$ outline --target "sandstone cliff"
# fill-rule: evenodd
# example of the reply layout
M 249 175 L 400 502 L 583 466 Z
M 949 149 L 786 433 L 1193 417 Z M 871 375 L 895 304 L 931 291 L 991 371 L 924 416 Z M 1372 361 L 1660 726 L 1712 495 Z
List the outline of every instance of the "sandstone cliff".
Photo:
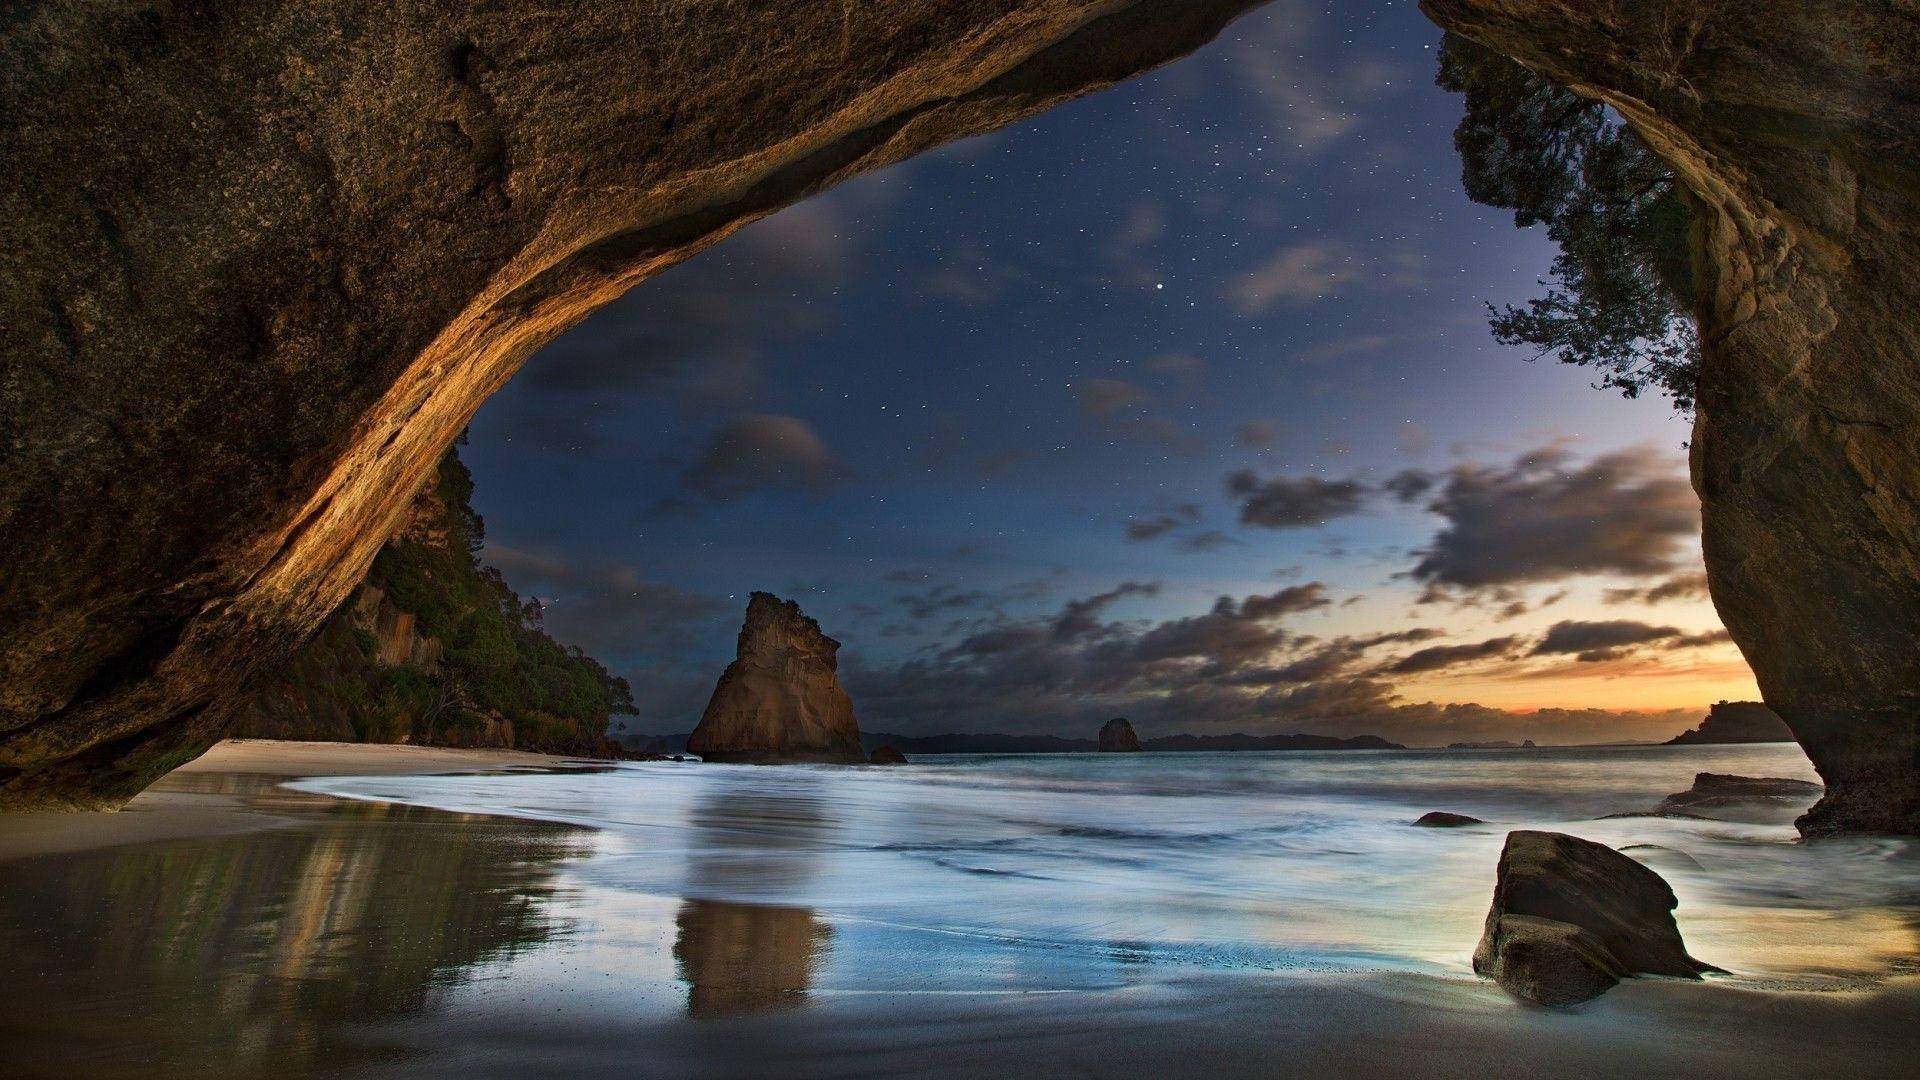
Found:
M 633 711 L 627 686 L 592 659 L 553 640 L 538 625 L 537 608 L 528 606 L 474 555 L 482 540 L 482 523 L 470 506 L 471 479 L 455 453 L 442 460 L 435 484 L 419 495 L 401 532 L 385 545 L 364 583 L 289 660 L 269 672 L 241 704 L 234 734 L 251 737 L 513 748 L 591 756 L 612 756 L 619 747 L 604 736 L 612 715 Z
M 1903 0 L 1814 0 L 1720 4 L 1691 0 L 1421 0 L 1429 16 L 1582 94 L 1606 101 L 1669 163 L 1691 192 L 1698 218 L 1693 240 L 1702 359 L 1691 453 L 1693 481 L 1703 503 L 1703 544 L 1711 594 L 1720 616 L 1754 670 L 1766 703 L 1787 723 L 1826 782 L 1827 796 L 1799 822 L 1804 833 L 1868 830 L 1920 833 L 1920 453 L 1920 269 L 1920 23 Z
M 827 762 L 866 762 L 851 701 L 838 682 L 836 656 L 840 643 L 822 633 L 817 622 L 803 614 L 797 605 L 765 592 L 753 592 L 738 639 L 736 659 L 723 671 L 699 724 L 689 738 L 686 749 L 711 761 L 768 763 L 812 761 Z

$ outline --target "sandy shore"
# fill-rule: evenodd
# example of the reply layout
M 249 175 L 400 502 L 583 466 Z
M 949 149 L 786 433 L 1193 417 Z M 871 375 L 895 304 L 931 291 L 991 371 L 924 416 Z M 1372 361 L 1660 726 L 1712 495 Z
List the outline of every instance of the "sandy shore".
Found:
M 473 750 L 410 746 L 263 740 L 227 740 L 166 777 L 116 813 L 39 813 L 0 815 L 0 860 L 172 839 L 239 834 L 298 824 L 299 817 L 278 813 L 244 796 L 271 787 L 272 780 L 319 776 L 483 772 L 502 768 L 557 766 L 577 759 L 508 750 Z
M 591 862 L 591 835 L 567 826 L 332 799 L 279 788 L 280 777 L 481 772 L 516 766 L 565 766 L 571 759 L 507 752 L 249 741 L 223 744 L 116 814 L 32 815 L 0 820 L 0 1045 L 9 1045 L 8 1075 L 33 1076 L 716 1076 L 1209 1076 L 1490 1077 L 1907 1076 L 1920 1009 L 1920 979 L 1904 975 L 1846 992 L 1781 992 L 1720 984 L 1638 979 L 1571 1011 L 1538 1009 L 1473 978 L 1381 971 L 1127 973 L 1126 984 L 1033 992 L 886 989 L 887 972 L 927 962 L 907 939 L 846 982 L 779 959 L 833 940 L 848 948 L 873 925 L 766 909 L 605 892 L 570 868 Z M 744 978 L 744 989 L 703 1007 L 687 983 L 694 973 Z

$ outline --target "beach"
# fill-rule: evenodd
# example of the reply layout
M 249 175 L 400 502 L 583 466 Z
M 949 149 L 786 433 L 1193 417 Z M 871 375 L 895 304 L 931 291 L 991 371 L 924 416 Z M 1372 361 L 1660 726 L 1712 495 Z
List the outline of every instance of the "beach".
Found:
M 1781 764 L 1781 750 L 1387 755 L 1152 755 L 938 760 L 895 769 L 582 762 L 494 752 L 255 742 L 223 745 L 117 814 L 34 817 L 0 830 L 0 1033 L 7 1076 L 1033 1075 L 1695 1076 L 1766 1070 L 1777 1075 L 1903 1076 L 1920 1007 L 1910 854 L 1892 839 L 1843 850 L 1789 843 L 1774 823 L 1585 818 L 1579 832 L 1614 842 L 1658 838 L 1701 870 L 1662 868 L 1682 897 L 1681 924 L 1695 953 L 1735 970 L 1702 983 L 1640 978 L 1575 1009 L 1547 1010 L 1515 1000 L 1466 969 L 1504 824 L 1592 815 L 1705 763 Z M 1497 822 L 1464 834 L 1398 828 L 1404 806 L 1441 801 Z M 1540 773 L 1562 796 L 1532 811 L 1531 782 L 1493 780 Z M 1569 778 L 1614 776 L 1621 794 Z

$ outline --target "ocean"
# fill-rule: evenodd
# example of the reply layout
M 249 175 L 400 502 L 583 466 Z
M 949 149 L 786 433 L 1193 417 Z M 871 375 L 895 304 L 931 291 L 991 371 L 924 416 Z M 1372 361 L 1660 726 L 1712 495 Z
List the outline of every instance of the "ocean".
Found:
M 475 814 L 501 814 L 590 827 L 578 854 L 563 864 L 549 914 L 560 922 L 653 935 L 661 948 L 629 950 L 620 970 L 678 992 L 697 1013 L 796 1003 L 808 994 L 1029 992 L 1091 989 L 1203 970 L 1391 970 L 1464 975 L 1489 902 L 1498 850 L 1510 828 L 1562 830 L 1626 850 L 1664 875 L 1680 899 L 1677 918 L 1691 952 L 1754 987 L 1813 989 L 1869 983 L 1920 956 L 1920 857 L 1906 840 L 1862 837 L 1801 844 L 1790 823 L 1805 804 L 1759 805 L 1729 821 L 1607 816 L 1646 810 L 1702 772 L 1818 779 L 1795 745 L 1458 751 L 926 756 L 905 767 L 751 766 L 637 762 L 559 773 L 305 779 L 296 790 Z M 1409 823 L 1430 809 L 1470 814 L 1490 823 L 1462 829 L 1416 828 Z

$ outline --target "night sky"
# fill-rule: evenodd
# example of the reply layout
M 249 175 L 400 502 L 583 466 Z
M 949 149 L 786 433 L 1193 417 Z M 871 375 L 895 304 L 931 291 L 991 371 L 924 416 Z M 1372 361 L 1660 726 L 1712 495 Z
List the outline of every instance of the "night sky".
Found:
M 1493 342 L 1484 306 L 1532 296 L 1554 252 L 1545 237 L 1463 197 L 1451 140 L 1461 101 L 1431 85 L 1439 31 L 1406 3 L 1280 4 L 1255 12 L 1190 60 L 1007 129 L 851 182 L 777 215 L 633 291 L 545 350 L 478 415 L 465 450 L 489 533 L 485 558 L 548 607 L 548 628 L 630 678 L 641 711 L 632 731 L 689 731 L 731 652 L 748 591 L 764 588 L 797 601 L 842 643 L 842 675 L 866 730 L 1090 733 L 1107 716 L 1128 715 L 1145 738 L 1177 731 L 1374 733 L 1414 744 L 1498 738 L 1585 742 L 1665 737 L 1692 723 L 1713 699 L 1754 696 L 1751 677 L 1717 621 L 1700 584 L 1697 504 L 1685 482 L 1687 422 L 1661 400 L 1630 401 L 1590 388 L 1590 375 Z

